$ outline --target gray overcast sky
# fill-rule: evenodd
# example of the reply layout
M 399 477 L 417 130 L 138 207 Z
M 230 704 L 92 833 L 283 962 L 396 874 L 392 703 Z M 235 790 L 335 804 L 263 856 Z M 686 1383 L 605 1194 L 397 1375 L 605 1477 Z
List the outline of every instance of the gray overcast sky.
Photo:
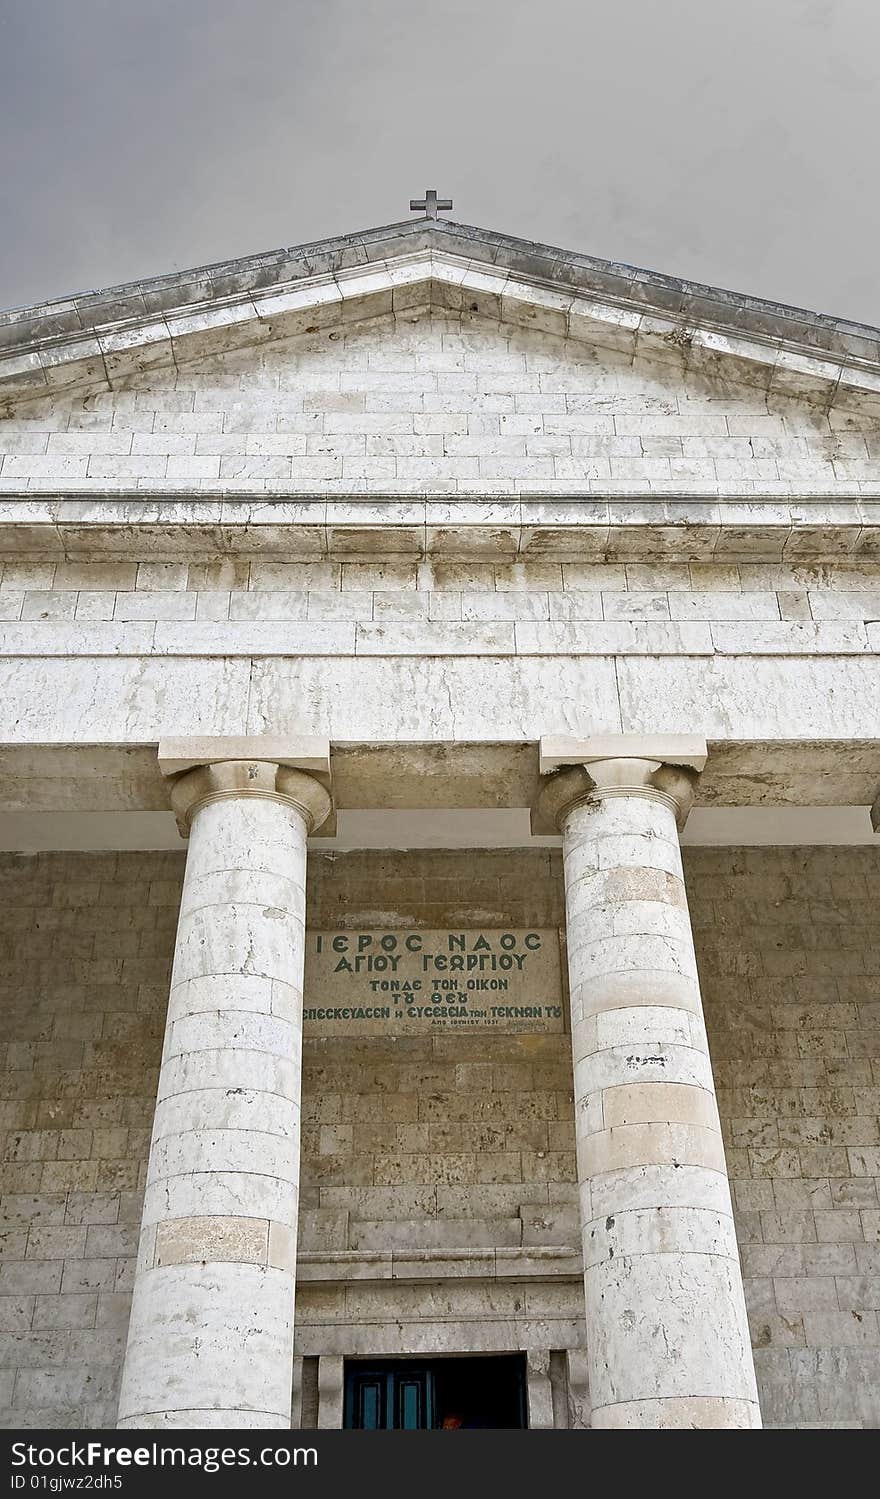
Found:
M 409 199 L 431 184 L 455 198 L 455 219 L 868 322 L 880 323 L 878 147 L 880 100 L 880 5 L 866 0 L 427 0 L 0 0 L 0 181 L 5 220 L 0 238 L 0 306 L 10 306 L 406 218 Z

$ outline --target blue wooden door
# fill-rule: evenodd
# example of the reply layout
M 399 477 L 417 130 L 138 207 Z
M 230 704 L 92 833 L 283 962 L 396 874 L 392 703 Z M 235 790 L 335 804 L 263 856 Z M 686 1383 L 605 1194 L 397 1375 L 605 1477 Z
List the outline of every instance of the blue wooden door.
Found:
M 374 1369 L 360 1367 L 347 1373 L 345 1397 L 345 1427 L 349 1429 L 383 1429 L 416 1430 L 431 1429 L 434 1424 L 434 1383 L 432 1371 L 422 1366 L 413 1365 L 409 1367 Z

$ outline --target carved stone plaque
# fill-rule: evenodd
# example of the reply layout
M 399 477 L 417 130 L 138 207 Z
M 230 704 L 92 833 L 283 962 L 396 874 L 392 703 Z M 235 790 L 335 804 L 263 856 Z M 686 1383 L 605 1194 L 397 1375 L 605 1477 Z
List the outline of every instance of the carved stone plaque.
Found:
M 420 1034 L 454 1030 L 493 1029 L 509 1032 L 560 1031 L 564 1029 L 559 934 L 555 928 L 483 929 L 306 931 L 304 1030 L 306 1035 Z

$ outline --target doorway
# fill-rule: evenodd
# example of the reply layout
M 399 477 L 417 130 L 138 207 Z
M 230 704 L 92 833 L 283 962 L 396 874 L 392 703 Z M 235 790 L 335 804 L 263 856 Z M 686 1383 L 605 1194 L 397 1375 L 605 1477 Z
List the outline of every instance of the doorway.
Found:
M 525 1358 L 523 1354 L 440 1358 L 429 1360 L 404 1359 L 359 1361 L 346 1359 L 344 1425 L 346 1429 L 521 1429 L 527 1427 Z

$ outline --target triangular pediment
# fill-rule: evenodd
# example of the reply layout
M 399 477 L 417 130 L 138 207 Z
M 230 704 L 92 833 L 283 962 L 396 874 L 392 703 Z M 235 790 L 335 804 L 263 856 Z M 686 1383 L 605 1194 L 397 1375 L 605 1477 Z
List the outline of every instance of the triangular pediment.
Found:
M 352 325 L 377 318 L 404 319 L 418 313 L 486 320 L 508 329 L 526 329 L 634 362 L 664 364 L 679 377 L 713 377 L 754 387 L 779 398 L 797 398 L 821 406 L 880 414 L 880 334 L 877 330 L 452 223 L 417 221 L 24 309 L 0 318 L 0 400 L 8 403 L 65 392 L 121 389 L 142 378 L 168 378 L 213 354 L 283 342 L 305 335 L 341 333 Z
M 18 403 L 0 424 L 3 487 L 49 488 L 228 489 L 246 486 L 294 492 L 394 494 L 433 491 L 443 494 L 689 492 L 753 495 L 785 486 L 831 493 L 872 478 L 878 467 L 869 439 L 880 419 L 866 411 L 835 417 L 793 384 L 767 390 L 746 361 L 728 358 L 697 366 L 676 347 L 631 351 L 611 328 L 571 331 L 575 309 L 524 299 L 521 307 L 491 288 L 484 282 L 396 281 L 408 293 L 403 306 L 361 284 L 360 317 L 321 324 L 287 310 L 298 331 L 253 341 L 250 324 L 210 327 L 183 340 L 189 358 L 132 369 L 108 390 L 61 388 L 48 397 Z

